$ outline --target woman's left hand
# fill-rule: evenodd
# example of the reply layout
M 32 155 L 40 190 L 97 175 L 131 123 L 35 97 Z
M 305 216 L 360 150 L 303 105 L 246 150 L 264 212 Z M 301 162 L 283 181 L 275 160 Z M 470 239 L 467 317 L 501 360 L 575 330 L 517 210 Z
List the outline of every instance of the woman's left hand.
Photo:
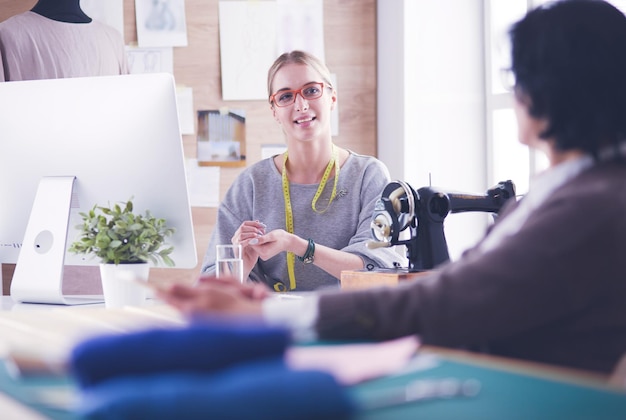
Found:
M 299 255 L 294 249 L 299 238 L 298 236 L 289 233 L 282 229 L 275 229 L 249 242 L 249 246 L 253 248 L 260 258 L 265 261 L 282 252 L 294 252 Z

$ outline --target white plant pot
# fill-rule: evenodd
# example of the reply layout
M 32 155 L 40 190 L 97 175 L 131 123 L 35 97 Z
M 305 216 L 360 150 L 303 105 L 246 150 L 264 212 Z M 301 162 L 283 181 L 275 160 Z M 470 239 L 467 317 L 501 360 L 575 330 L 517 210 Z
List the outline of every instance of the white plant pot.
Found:
M 138 263 L 136 264 L 100 264 L 100 271 L 105 303 L 106 308 L 120 308 L 126 306 L 140 306 L 144 304 L 146 299 L 146 288 L 137 282 L 140 281 L 148 282 L 149 270 L 150 267 L 148 263 Z

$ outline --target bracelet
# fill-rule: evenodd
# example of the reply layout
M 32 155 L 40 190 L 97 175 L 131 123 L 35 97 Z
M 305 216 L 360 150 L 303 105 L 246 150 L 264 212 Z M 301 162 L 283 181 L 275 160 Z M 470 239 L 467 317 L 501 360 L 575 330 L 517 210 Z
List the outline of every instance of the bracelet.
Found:
M 302 262 L 306 264 L 310 264 L 314 262 L 314 260 L 315 244 L 313 240 L 309 238 L 308 241 L 308 245 L 307 249 L 305 253 L 302 257 L 298 256 L 298 259 Z

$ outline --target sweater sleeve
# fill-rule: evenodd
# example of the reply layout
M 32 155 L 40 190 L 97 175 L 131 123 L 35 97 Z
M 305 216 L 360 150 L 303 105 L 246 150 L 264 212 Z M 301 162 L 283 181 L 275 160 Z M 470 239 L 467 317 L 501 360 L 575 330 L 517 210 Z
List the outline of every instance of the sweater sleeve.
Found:
M 371 157 L 368 164 L 365 168 L 363 173 L 360 194 L 358 227 L 357 225 L 356 233 L 351 239 L 349 244 L 341 250 L 358 255 L 363 259 L 365 268 L 369 270 L 377 268 L 407 267 L 407 260 L 394 248 L 384 248 L 370 249 L 366 246 L 367 242 L 373 240 L 371 232 L 371 222 L 376 203 L 381 197 L 382 192 L 390 179 L 388 170 L 382 162 Z

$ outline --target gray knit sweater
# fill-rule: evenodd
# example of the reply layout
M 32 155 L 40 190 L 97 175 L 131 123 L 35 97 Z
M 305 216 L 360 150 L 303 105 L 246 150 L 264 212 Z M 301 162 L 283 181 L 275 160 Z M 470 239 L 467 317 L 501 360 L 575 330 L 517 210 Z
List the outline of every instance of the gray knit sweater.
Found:
M 404 259 L 391 248 L 370 250 L 364 244 L 371 239 L 370 223 L 375 204 L 389 180 L 388 170 L 377 158 L 351 153 L 341 169 L 337 187 L 337 195 L 326 212 L 318 214 L 312 210 L 311 203 L 319 184 L 290 184 L 290 195 L 294 219 L 294 233 L 302 238 L 311 238 L 318 244 L 358 255 L 363 259 L 365 268 L 393 267 L 395 263 L 405 265 Z M 213 273 L 215 269 L 215 244 L 230 243 L 233 234 L 244 220 L 258 220 L 266 224 L 266 232 L 276 229 L 286 229 L 284 202 L 281 175 L 275 166 L 272 158 L 267 158 L 245 169 L 238 177 L 228 191 L 218 210 L 217 221 L 202 266 L 202 273 Z M 295 264 L 296 291 L 308 291 L 323 288 L 338 287 L 339 280 L 313 264 L 304 264 L 296 259 Z M 272 287 L 278 281 L 289 287 L 286 253 L 283 252 L 266 261 L 259 259 L 250 274 L 250 280 L 263 282 Z M 330 181 L 316 204 L 318 210 L 326 208 L 332 189 Z

